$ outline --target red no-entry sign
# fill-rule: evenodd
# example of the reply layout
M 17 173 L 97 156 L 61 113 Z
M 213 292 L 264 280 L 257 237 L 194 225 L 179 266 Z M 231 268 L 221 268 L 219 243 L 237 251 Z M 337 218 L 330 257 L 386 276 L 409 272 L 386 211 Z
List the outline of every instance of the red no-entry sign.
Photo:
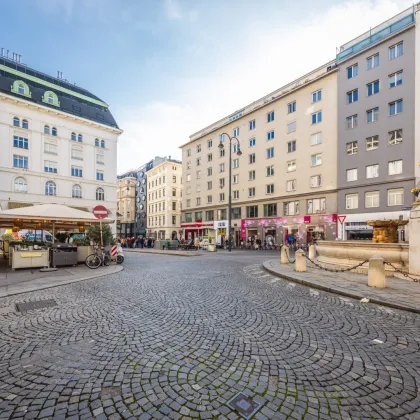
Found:
M 107 217 L 108 213 L 108 211 L 105 206 L 99 205 L 93 209 L 93 213 L 95 217 L 99 219 L 103 219 Z

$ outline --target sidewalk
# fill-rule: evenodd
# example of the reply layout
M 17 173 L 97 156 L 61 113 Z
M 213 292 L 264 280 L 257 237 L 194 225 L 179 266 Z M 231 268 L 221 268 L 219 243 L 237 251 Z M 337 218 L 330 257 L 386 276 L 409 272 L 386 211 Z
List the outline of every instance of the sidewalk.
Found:
M 207 251 L 199 250 L 163 250 L 151 248 L 150 249 L 146 248 L 135 248 L 131 249 L 123 248 L 124 253 L 125 252 L 132 252 L 148 254 L 151 254 L 162 255 L 160 254 L 169 255 L 187 257 L 193 257 L 203 255 L 207 253 Z
M 0 271 L 0 297 L 5 297 L 17 294 L 29 292 L 68 284 L 117 273 L 123 270 L 123 265 L 112 265 L 108 267 L 100 267 L 97 269 L 90 269 L 84 265 L 80 265 L 75 267 L 64 267 L 52 272 L 40 272 L 39 269 L 25 269 L 13 271 L 9 269 Z
M 357 299 L 368 298 L 373 303 L 397 309 L 406 310 L 411 312 L 420 313 L 420 283 L 415 283 L 408 280 L 404 280 L 393 277 L 386 277 L 387 288 L 383 289 L 378 289 L 367 286 L 368 279 L 367 275 L 352 273 L 354 272 L 337 273 L 333 273 L 308 266 L 308 271 L 305 273 L 295 273 L 293 264 L 280 264 L 280 259 L 276 260 L 270 260 L 263 263 L 264 269 L 274 275 L 290 281 L 322 290 Z

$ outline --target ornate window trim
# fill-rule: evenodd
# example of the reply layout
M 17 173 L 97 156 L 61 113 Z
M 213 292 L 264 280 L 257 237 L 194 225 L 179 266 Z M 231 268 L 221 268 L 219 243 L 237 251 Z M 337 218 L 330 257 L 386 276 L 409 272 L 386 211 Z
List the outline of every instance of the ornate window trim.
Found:
M 11 91 L 14 93 L 31 98 L 31 93 L 29 87 L 24 81 L 20 80 L 15 80 L 13 83 L 12 87 L 11 85 Z M 23 88 L 23 92 L 24 93 L 20 92 L 19 88 Z
M 60 101 L 59 103 L 58 97 L 56 93 L 50 90 L 45 92 L 42 98 L 42 102 L 47 103 L 45 104 L 52 105 L 58 107 L 60 106 Z

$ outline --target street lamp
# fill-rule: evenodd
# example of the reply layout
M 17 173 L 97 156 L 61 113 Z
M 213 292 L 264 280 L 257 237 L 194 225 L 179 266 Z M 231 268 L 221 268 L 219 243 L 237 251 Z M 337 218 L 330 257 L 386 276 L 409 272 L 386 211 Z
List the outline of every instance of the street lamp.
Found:
M 236 152 L 237 156 L 241 156 L 242 153 L 240 149 L 240 145 L 239 141 L 235 136 L 231 137 L 228 133 L 222 133 L 220 138 L 221 138 L 220 142 L 218 146 L 220 150 L 224 149 L 224 145 L 222 139 L 225 135 L 228 137 L 229 141 L 229 188 L 228 221 L 229 248 L 229 252 L 231 252 L 232 244 L 231 231 L 232 209 L 232 197 L 231 193 L 232 185 L 232 177 L 231 173 L 232 167 L 232 140 L 235 139 L 237 143 L 238 147 Z

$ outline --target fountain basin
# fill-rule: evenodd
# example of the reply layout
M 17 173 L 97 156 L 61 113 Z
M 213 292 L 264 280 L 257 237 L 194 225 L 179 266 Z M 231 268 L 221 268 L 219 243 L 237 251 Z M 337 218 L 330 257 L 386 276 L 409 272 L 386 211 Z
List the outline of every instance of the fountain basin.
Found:
M 361 241 L 318 241 L 316 248 L 318 254 L 317 261 L 329 268 L 347 268 L 360 263 L 365 260 L 369 260 L 372 256 L 381 256 L 384 260 L 392 263 L 395 267 L 407 270 L 409 261 L 409 247 L 408 243 L 376 243 Z M 352 271 L 367 275 L 368 269 L 367 262 L 364 267 L 360 267 Z M 385 265 L 386 275 L 392 276 L 396 273 L 392 267 Z

